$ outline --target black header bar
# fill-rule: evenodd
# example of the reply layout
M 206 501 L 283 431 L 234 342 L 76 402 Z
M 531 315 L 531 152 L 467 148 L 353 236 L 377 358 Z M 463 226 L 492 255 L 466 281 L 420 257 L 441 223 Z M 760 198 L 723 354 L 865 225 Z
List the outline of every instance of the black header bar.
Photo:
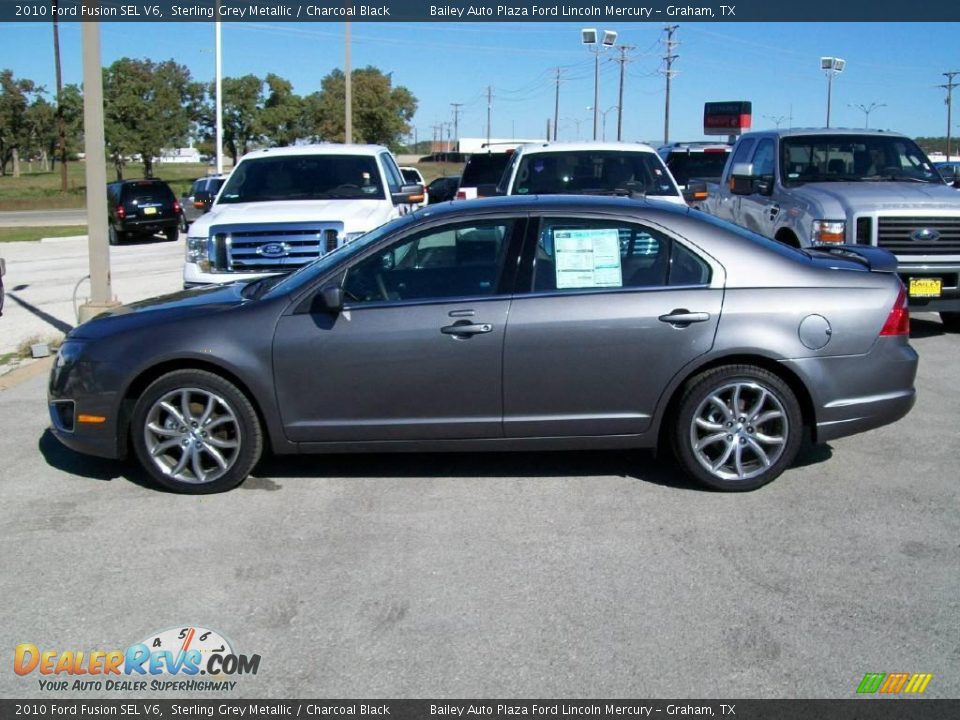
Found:
M 519 0 L 499 2 L 472 2 L 429 0 L 279 0 L 221 0 L 221 20 L 231 22 L 333 22 L 347 19 L 358 22 L 599 22 L 924 22 L 960 22 L 960 3 L 955 0 L 930 0 L 910 3 L 900 0 L 736 0 L 678 3 L 643 0 L 611 0 L 592 2 L 569 0 L 562 2 Z M 214 20 L 215 0 L 59 0 L 57 16 L 61 22 L 101 21 L 120 22 L 192 22 Z M 50 0 L 0 0 L 0 22 L 50 22 L 53 12 Z

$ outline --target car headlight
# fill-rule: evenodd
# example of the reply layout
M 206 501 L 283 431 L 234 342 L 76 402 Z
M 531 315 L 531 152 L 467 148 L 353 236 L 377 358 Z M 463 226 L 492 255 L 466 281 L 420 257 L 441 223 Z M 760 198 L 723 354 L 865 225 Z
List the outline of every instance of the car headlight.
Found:
M 58 370 L 75 361 L 79 356 L 82 350 L 83 345 L 80 341 L 68 341 L 61 344 L 56 356 L 55 367 Z
M 827 220 L 814 220 L 812 224 L 811 242 L 816 243 L 843 244 L 845 241 L 845 221 Z
M 205 272 L 210 270 L 210 265 L 207 246 L 207 237 L 188 237 L 186 245 L 185 258 L 187 263 L 195 263 L 199 265 L 201 270 Z

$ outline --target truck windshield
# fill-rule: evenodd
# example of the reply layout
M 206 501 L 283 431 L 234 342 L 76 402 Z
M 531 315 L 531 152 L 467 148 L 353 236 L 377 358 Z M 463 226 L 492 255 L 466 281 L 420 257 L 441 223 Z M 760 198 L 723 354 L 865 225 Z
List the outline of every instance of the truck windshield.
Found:
M 571 150 L 552 152 L 524 154 L 519 164 L 512 194 L 626 194 L 633 191 L 652 196 L 675 196 L 679 193 L 658 155 L 652 152 Z
M 327 199 L 383 199 L 385 196 L 375 158 L 371 156 L 339 155 L 297 155 L 256 158 L 242 161 L 230 176 L 218 199 L 217 204 L 262 202 L 267 201 Z
M 909 181 L 941 184 L 942 180 L 922 150 L 911 139 L 895 136 L 840 134 L 830 135 L 790 136 L 782 139 L 780 164 L 783 184 L 788 186 L 811 182 L 865 181 Z

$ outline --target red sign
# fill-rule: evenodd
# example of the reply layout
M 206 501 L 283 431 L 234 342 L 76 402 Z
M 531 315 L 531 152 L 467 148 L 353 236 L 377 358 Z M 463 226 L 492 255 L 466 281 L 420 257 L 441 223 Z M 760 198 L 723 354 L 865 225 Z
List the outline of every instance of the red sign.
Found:
M 704 135 L 738 135 L 751 127 L 752 119 L 752 103 L 748 101 L 730 101 L 726 102 L 709 102 L 704 105 Z

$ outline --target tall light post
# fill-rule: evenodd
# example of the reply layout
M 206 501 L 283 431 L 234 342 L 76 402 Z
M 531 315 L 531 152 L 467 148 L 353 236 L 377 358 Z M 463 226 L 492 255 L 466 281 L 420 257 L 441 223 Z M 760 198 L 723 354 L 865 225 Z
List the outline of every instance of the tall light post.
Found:
M 769 120 L 774 123 L 776 128 L 780 129 L 779 128 L 783 121 L 787 119 L 786 116 L 777 116 L 763 115 L 764 118 Z
M 221 35 L 220 4 L 218 0 L 215 7 L 215 115 L 216 129 L 215 133 L 216 141 L 216 166 L 218 175 L 223 173 L 223 122 L 222 109 L 223 105 L 222 86 L 222 64 Z
M 614 105 L 606 110 L 599 111 L 602 117 L 601 125 L 602 127 L 601 135 L 601 139 L 605 142 L 605 135 L 606 121 L 607 115 L 611 112 L 615 110 L 619 110 L 619 105 Z
M 607 30 L 599 31 L 595 28 L 583 28 L 581 32 L 582 44 L 588 47 L 595 56 L 595 83 L 593 109 L 593 140 L 597 141 L 599 113 L 599 59 L 601 52 L 614 46 L 617 38 L 617 32 Z
M 872 111 L 886 106 L 886 104 L 873 102 L 869 106 L 862 104 L 848 104 L 848 107 L 860 109 L 865 115 L 865 129 L 869 129 L 869 116 Z
M 830 128 L 831 118 L 832 86 L 833 77 L 839 74 L 844 70 L 845 64 L 845 59 L 834 57 L 820 57 L 820 68 L 826 73 L 828 82 L 827 103 L 826 128 Z

